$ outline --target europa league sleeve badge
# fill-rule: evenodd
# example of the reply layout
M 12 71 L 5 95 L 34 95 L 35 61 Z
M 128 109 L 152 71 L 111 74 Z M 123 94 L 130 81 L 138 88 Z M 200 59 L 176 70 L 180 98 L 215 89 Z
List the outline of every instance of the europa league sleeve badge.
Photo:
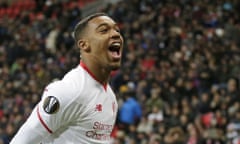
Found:
M 59 102 L 57 98 L 53 96 L 50 96 L 46 97 L 43 104 L 43 108 L 45 112 L 49 114 L 53 114 L 58 112 L 60 106 Z

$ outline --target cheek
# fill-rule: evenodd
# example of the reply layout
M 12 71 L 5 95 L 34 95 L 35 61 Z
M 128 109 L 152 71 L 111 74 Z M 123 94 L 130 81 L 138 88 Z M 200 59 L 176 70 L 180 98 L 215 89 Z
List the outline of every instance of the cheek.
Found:
M 97 44 L 92 48 L 92 52 L 94 55 L 99 56 L 103 55 L 104 52 L 103 47 L 100 42 L 99 44 Z
M 107 45 L 105 41 L 101 39 L 96 39 L 94 40 L 93 40 L 92 45 L 91 49 L 92 47 L 92 52 L 95 54 L 100 56 L 101 55 L 107 52 Z

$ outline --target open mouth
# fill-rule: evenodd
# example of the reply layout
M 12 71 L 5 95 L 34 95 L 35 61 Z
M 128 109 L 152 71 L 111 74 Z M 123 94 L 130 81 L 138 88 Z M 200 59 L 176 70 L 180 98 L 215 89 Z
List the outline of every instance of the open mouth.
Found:
M 116 43 L 112 43 L 109 47 L 109 50 L 113 58 L 118 59 L 121 57 L 120 48 L 121 50 L 121 44 L 118 42 L 114 42 Z

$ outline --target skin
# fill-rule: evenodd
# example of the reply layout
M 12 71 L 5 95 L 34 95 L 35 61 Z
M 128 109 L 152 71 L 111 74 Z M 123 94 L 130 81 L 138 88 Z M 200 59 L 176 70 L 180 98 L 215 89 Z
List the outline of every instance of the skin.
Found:
M 84 63 L 97 79 L 100 83 L 105 84 L 108 82 L 110 75 L 111 71 L 119 68 L 121 64 L 121 60 L 123 47 L 123 38 L 116 23 L 110 17 L 104 16 L 98 16 L 100 17 L 96 17 L 89 21 L 87 26 L 84 32 L 86 32 L 85 33 L 82 39 L 78 40 L 77 44 L 80 49 L 81 53 L 81 59 L 83 63 Z M 118 42 L 120 43 L 120 47 L 118 56 L 113 56 L 110 50 L 109 51 L 109 46 L 114 42 Z

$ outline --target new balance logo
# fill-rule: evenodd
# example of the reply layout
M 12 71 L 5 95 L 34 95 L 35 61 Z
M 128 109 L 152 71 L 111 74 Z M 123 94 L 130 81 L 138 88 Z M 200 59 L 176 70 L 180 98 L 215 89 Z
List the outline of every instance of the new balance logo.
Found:
M 97 104 L 95 108 L 95 111 L 97 111 L 101 112 L 102 110 L 102 104 Z

